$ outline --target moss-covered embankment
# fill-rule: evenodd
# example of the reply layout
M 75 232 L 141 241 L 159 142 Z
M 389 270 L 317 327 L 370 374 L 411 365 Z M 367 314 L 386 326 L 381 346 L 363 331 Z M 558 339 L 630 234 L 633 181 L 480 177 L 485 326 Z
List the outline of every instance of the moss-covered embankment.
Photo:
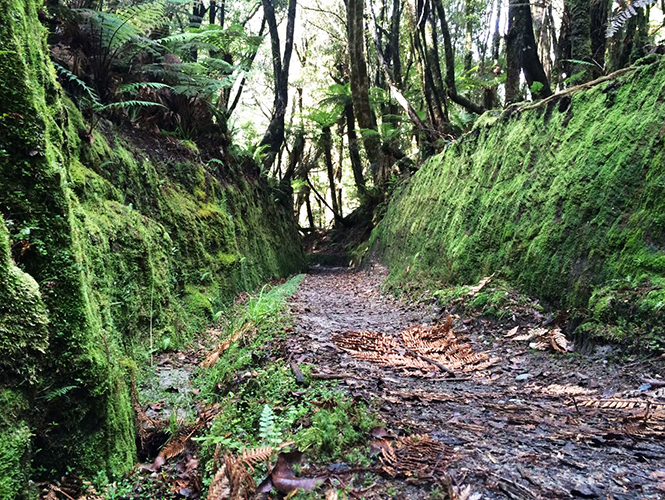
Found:
M 192 154 L 174 154 L 140 149 L 120 133 L 95 134 L 93 143 L 79 139 L 86 136 L 82 116 L 64 97 L 55 80 L 37 11 L 40 4 L 33 0 L 0 0 L 0 303 L 0 498 L 23 497 L 28 476 L 47 477 L 70 468 L 82 473 L 112 475 L 133 466 L 135 454 L 135 425 L 131 399 L 132 378 L 136 364 L 146 359 L 151 342 L 154 348 L 173 346 L 189 336 L 212 316 L 213 308 L 230 299 L 239 290 L 250 288 L 273 276 L 282 276 L 302 269 L 304 260 L 290 210 L 282 207 L 264 181 L 245 174 L 241 169 L 226 165 L 222 181 L 216 161 L 208 168 Z
M 579 308 L 586 321 L 577 331 L 621 340 L 638 338 L 642 346 L 665 348 L 665 100 L 665 60 L 655 55 L 635 70 L 610 81 L 542 105 L 536 109 L 485 114 L 472 131 L 425 164 L 405 187 L 395 194 L 372 238 L 390 266 L 392 283 L 416 282 L 457 284 L 470 283 L 495 272 L 526 291 L 563 308 Z

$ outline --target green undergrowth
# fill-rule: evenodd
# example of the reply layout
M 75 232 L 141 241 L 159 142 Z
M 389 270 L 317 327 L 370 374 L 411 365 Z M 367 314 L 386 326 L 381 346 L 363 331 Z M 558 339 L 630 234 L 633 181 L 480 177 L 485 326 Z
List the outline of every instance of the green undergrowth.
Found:
M 510 317 L 517 311 L 528 308 L 540 312 L 546 311 L 545 307 L 537 300 L 521 293 L 504 280 L 495 279 L 477 293 L 471 293 L 471 286 L 461 285 L 444 288 L 428 293 L 427 297 L 435 298 L 439 305 L 447 309 L 453 308 L 466 314 L 480 315 L 500 321 Z
M 368 403 L 353 399 L 336 387 L 334 383 L 311 379 L 311 365 L 300 365 L 305 381 L 301 384 L 297 383 L 284 348 L 286 337 L 292 329 L 292 319 L 286 307 L 286 299 L 293 294 L 303 276 L 297 276 L 284 284 L 261 292 L 251 297 L 246 304 L 224 312 L 223 316 L 234 318 L 226 323 L 226 339 L 247 324 L 253 325 L 252 333 L 242 336 L 227 349 L 213 367 L 201 370 L 196 380 L 206 401 L 221 403 L 221 410 L 206 435 L 199 438 L 202 449 L 201 454 L 209 472 L 212 466 L 211 459 L 217 444 L 221 444 L 223 452 L 235 453 L 241 450 L 265 446 L 277 447 L 283 443 L 292 443 L 294 447 L 304 452 L 309 462 L 329 463 L 333 461 L 345 460 L 351 463 L 366 463 L 368 452 L 366 446 L 370 430 L 378 425 L 377 418 L 369 410 Z M 262 480 L 267 472 L 265 466 L 260 466 L 255 473 L 257 480 Z
M 585 311 L 585 319 L 580 331 L 607 339 L 624 341 L 639 348 L 657 348 L 665 337 L 665 246 L 665 155 L 663 127 L 665 120 L 665 60 L 658 55 L 643 60 L 637 69 L 613 80 L 550 102 L 535 109 L 485 113 L 470 132 L 422 166 L 409 183 L 393 196 L 383 220 L 374 231 L 368 248 L 375 248 L 390 267 L 390 285 L 399 288 L 415 283 L 422 289 L 473 283 L 495 272 L 518 289 L 558 308 Z

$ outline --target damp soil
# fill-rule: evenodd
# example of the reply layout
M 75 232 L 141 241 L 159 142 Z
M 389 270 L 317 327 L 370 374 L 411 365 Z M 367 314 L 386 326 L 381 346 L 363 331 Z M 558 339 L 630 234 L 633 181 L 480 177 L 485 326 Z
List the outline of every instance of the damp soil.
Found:
M 408 436 L 425 435 L 443 445 L 449 457 L 423 457 L 397 470 L 394 478 L 384 472 L 371 485 L 355 488 L 346 476 L 337 478 L 337 486 L 347 485 L 352 498 L 450 498 L 449 489 L 455 485 L 458 498 L 481 499 L 557 499 L 562 498 L 665 499 L 665 389 L 657 383 L 665 373 L 665 358 L 623 360 L 610 346 L 598 346 L 580 353 L 530 350 L 529 342 L 513 340 L 505 335 L 517 326 L 524 331 L 547 324 L 548 318 L 527 304 L 505 313 L 502 321 L 468 313 L 454 316 L 454 332 L 477 351 L 497 361 L 486 369 L 451 376 L 437 369 L 416 370 L 364 361 L 339 348 L 332 339 L 360 330 L 394 335 L 415 325 L 429 325 L 444 321 L 452 311 L 435 304 L 412 305 L 380 292 L 387 271 L 378 265 L 364 270 L 314 267 L 290 302 L 297 324 L 285 347 L 294 364 L 312 364 L 314 377 L 337 380 L 340 387 L 354 397 L 368 401 L 385 425 L 375 436 L 374 450 Z M 438 468 L 427 462 L 444 460 L 446 469 Z M 380 457 L 373 458 L 380 468 Z

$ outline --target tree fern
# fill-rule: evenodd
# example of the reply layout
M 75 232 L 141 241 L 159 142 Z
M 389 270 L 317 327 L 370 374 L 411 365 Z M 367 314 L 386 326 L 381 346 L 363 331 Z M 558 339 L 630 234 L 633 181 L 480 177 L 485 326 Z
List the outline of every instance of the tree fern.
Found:
M 119 49 L 130 41 L 139 39 L 141 35 L 141 31 L 129 21 L 130 19 L 123 18 L 114 13 L 103 12 L 86 9 L 79 9 L 85 24 L 89 26 L 93 36 L 97 41 L 100 50 L 107 52 L 114 51 Z
M 143 33 L 147 33 L 151 30 L 162 25 L 166 21 L 164 20 L 165 4 L 164 0 L 157 0 L 157 1 L 139 4 L 123 9 L 118 9 L 115 14 L 121 18 L 129 21 L 135 27 Z
M 638 13 L 637 9 L 647 7 L 655 3 L 655 0 L 636 0 L 627 5 L 627 7 L 613 16 L 608 26 L 606 33 L 606 37 L 609 38 L 615 35 L 624 25 L 629 19 L 637 15 Z

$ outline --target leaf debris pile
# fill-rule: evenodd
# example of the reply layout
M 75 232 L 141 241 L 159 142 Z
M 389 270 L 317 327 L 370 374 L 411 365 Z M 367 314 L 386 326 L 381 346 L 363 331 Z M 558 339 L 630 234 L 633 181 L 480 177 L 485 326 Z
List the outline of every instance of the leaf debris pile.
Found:
M 544 351 L 550 347 L 557 352 L 569 352 L 574 350 L 573 344 L 566 338 L 561 329 L 557 327 L 550 330 L 541 327 L 537 328 L 532 328 L 525 334 L 517 335 L 519 327 L 515 327 L 506 333 L 505 337 L 513 341 L 531 341 L 528 346 L 533 349 Z
M 464 342 L 453 331 L 453 319 L 449 315 L 444 323 L 430 326 L 417 325 L 404 330 L 396 337 L 379 332 L 365 331 L 354 331 L 333 335 L 332 340 L 339 347 L 359 359 L 372 362 L 380 365 L 427 371 L 436 370 L 436 362 L 454 372 L 469 372 L 483 370 L 496 363 L 496 358 L 491 359 L 488 354 L 474 351 L 470 343 Z
M 445 472 L 447 468 L 458 456 L 442 443 L 433 439 L 427 434 L 417 434 L 399 438 L 392 443 L 386 439 L 377 442 L 373 445 L 381 450 L 379 458 L 382 472 L 392 477 L 405 477 L 413 481 L 431 479 L 441 477 Z

